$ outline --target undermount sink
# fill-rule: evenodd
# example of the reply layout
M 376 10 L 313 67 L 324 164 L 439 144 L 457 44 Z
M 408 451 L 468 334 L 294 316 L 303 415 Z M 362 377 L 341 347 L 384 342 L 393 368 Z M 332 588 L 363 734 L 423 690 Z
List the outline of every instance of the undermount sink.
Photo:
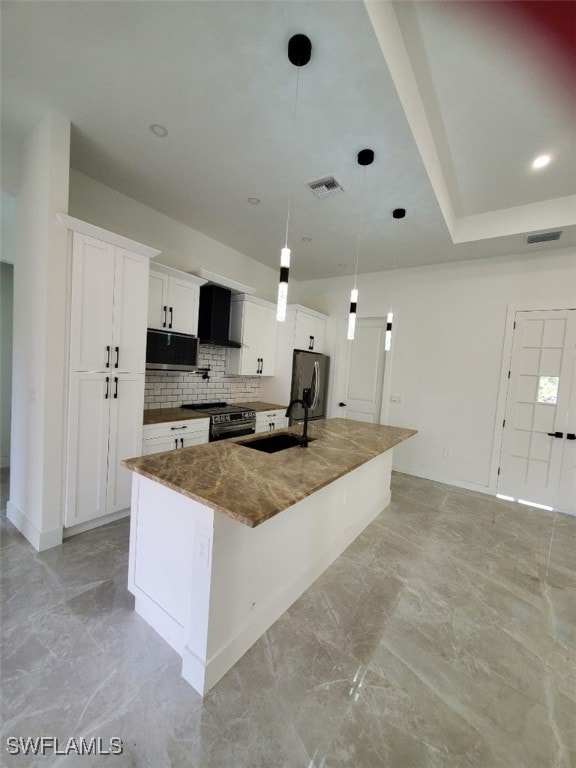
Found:
M 239 441 L 240 445 L 267 453 L 273 453 L 297 446 L 300 446 L 301 440 L 299 435 L 280 433 L 282 434 L 269 435 L 259 438 L 243 441 Z M 307 442 L 311 442 L 310 437 Z

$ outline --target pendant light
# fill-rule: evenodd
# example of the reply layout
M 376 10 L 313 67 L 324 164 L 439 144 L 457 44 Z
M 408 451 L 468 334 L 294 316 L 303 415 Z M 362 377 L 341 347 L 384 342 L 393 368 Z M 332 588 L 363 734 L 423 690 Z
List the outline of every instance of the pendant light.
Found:
M 391 303 L 387 316 L 387 320 L 385 336 L 385 351 L 391 351 L 393 313 Z M 402 208 L 396 208 L 392 214 L 394 219 L 398 221 L 406 216 L 406 210 Z M 394 250 L 394 271 L 396 268 L 396 255 L 397 249 Z
M 291 205 L 294 147 L 296 138 L 297 110 L 298 101 L 299 71 L 300 67 L 304 66 L 309 62 L 311 55 L 311 42 L 308 37 L 302 34 L 297 34 L 290 38 L 288 45 L 288 59 L 296 68 L 296 79 L 293 121 L 293 144 L 290 159 L 288 195 L 288 204 L 286 230 L 285 245 L 281 251 L 280 272 L 277 307 L 277 321 L 283 322 L 286 318 L 286 312 L 290 259 L 291 252 L 288 246 L 288 240 Z
M 374 152 L 370 149 L 362 149 L 357 156 L 357 161 L 360 166 L 363 166 L 363 177 L 362 186 L 361 205 L 358 227 L 356 263 L 355 269 L 354 286 L 351 292 L 347 339 L 352 341 L 355 336 L 355 328 L 358 296 L 357 281 L 360 247 L 362 228 L 362 221 L 364 201 L 365 177 L 366 166 L 371 165 L 374 159 Z

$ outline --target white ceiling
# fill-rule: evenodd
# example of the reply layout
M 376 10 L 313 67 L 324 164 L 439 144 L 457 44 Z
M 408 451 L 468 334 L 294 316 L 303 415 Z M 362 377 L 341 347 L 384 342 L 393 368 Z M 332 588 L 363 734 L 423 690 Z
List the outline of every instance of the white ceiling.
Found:
M 97 2 L 2 2 L 2 132 L 9 145 L 16 144 L 47 110 L 56 110 L 72 121 L 72 166 L 89 176 L 276 269 L 285 235 L 290 155 L 294 157 L 291 225 L 292 275 L 301 280 L 352 273 L 354 267 L 360 209 L 363 213 L 360 272 L 503 255 L 576 245 L 576 155 L 574 83 L 547 66 L 534 43 L 523 47 L 518 28 L 477 13 L 484 2 L 358 2 L 237 0 Z M 287 40 L 298 32 L 312 39 L 312 61 L 300 70 L 296 131 L 293 114 L 297 70 L 287 61 Z M 303 183 L 330 174 L 336 175 L 346 192 L 320 201 Z M 559 242 L 528 247 L 526 233 L 563 229 Z M 356 162 L 356 153 L 367 146 L 375 151 L 375 163 L 366 169 L 363 207 L 362 190 L 363 169 Z M 553 161 L 538 173 L 531 169 L 530 162 L 545 151 Z M 148 128 L 154 122 L 168 128 L 167 138 L 156 138 Z M 407 217 L 398 223 L 390 214 L 397 206 L 407 208 Z M 246 198 L 259 198 L 260 204 L 251 206 Z

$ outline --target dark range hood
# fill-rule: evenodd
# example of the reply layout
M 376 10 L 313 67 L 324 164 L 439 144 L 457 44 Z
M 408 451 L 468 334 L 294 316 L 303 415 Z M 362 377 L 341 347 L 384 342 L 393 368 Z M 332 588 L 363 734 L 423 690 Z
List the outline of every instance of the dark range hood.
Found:
M 200 340 L 200 344 L 207 345 L 240 348 L 242 344 L 229 339 L 231 291 L 220 286 L 209 284 L 201 286 L 200 291 L 198 334 Z

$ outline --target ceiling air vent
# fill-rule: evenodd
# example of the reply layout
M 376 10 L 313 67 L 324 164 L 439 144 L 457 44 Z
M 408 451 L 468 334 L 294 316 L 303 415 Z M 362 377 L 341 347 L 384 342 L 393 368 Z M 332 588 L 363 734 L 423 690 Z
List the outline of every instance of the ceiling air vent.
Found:
M 340 193 L 344 191 L 339 181 L 333 176 L 323 178 L 305 183 L 318 198 L 325 198 Z
M 533 244 L 551 241 L 559 240 L 562 233 L 561 231 L 553 231 L 539 234 L 531 235 L 527 236 L 527 244 Z

